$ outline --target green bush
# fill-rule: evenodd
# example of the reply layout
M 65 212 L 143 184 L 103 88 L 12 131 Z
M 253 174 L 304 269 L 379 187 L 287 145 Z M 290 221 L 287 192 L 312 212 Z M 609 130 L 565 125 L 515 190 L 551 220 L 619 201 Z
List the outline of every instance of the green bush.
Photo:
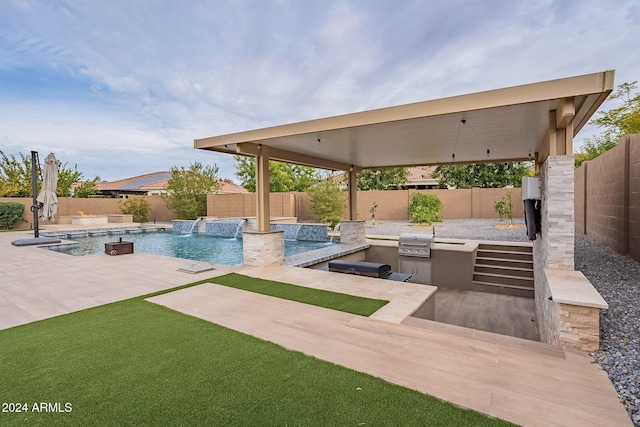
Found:
M 133 215 L 133 221 L 141 223 L 148 221 L 148 217 L 151 207 L 150 202 L 144 197 L 134 197 L 128 199 L 119 201 L 120 210 L 122 214 L 129 214 Z
M 18 221 L 22 219 L 24 212 L 24 205 L 20 203 L 12 202 L 8 202 L 4 203 L 0 203 L 0 227 L 7 229 L 13 228 L 14 224 Z
M 442 220 L 441 212 L 442 208 L 442 203 L 436 195 L 417 193 L 418 192 L 411 194 L 409 201 L 408 213 L 414 222 L 421 224 L 426 224 L 430 225 L 434 222 L 441 222 Z
M 329 177 L 325 177 L 325 179 L 320 180 L 317 184 L 309 188 L 306 192 L 309 197 L 309 204 L 308 212 L 314 221 L 324 223 L 329 223 L 333 229 L 341 220 L 343 212 L 346 207 L 346 200 L 342 191 L 341 191 L 337 182 Z

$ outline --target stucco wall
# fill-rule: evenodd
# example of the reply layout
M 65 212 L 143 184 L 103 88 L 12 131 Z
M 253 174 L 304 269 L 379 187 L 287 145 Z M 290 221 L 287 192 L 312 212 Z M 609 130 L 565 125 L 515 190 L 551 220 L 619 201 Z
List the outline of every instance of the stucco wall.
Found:
M 621 254 L 628 254 L 635 259 L 640 261 L 640 134 L 624 136 L 617 146 L 593 160 L 586 162 L 579 168 L 575 170 L 576 194 L 575 200 L 576 230 L 586 234 L 591 238 L 610 247 Z

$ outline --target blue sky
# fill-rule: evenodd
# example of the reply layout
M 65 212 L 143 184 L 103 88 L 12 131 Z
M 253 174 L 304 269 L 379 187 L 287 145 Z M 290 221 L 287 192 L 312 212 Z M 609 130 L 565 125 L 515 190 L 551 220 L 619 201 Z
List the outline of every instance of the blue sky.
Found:
M 77 166 L 86 178 L 114 180 L 197 162 L 219 165 L 219 177 L 235 179 L 233 157 L 193 149 L 193 139 L 298 121 L 614 69 L 617 84 L 640 80 L 640 4 L 637 0 L 485 1 L 377 0 L 237 0 L 233 1 L 107 0 L 1 0 L 0 5 L 0 149 L 10 155 L 38 150 L 42 158 L 51 151 L 64 163 Z M 588 126 L 576 138 L 576 145 L 600 131 Z

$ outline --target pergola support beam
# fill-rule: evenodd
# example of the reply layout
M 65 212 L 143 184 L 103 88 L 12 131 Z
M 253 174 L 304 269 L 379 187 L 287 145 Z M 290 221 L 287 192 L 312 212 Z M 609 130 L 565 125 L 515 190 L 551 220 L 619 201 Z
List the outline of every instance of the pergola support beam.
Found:
M 275 148 L 273 147 L 269 147 L 269 157 L 274 160 L 289 163 L 297 164 L 305 166 L 330 170 L 341 170 L 346 171 L 354 167 L 345 163 L 328 160 L 317 157 Z M 260 147 L 266 147 L 266 145 L 253 143 L 239 143 L 236 147 L 236 154 L 243 155 L 250 155 L 257 156 L 260 151 Z
M 349 219 L 352 220 L 357 220 L 357 174 L 356 169 L 352 166 L 348 171 L 348 179 Z
M 256 153 L 256 209 L 257 231 L 270 231 L 270 214 L 269 191 L 269 147 L 266 146 L 258 145 Z

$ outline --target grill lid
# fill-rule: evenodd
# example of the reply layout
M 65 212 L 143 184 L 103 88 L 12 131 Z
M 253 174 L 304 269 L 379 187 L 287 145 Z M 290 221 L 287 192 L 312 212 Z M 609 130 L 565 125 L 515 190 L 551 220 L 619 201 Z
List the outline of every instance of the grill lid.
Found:
M 426 234 L 404 233 L 399 236 L 398 254 L 403 256 L 426 257 L 430 257 L 432 244 L 434 239 L 434 234 Z

